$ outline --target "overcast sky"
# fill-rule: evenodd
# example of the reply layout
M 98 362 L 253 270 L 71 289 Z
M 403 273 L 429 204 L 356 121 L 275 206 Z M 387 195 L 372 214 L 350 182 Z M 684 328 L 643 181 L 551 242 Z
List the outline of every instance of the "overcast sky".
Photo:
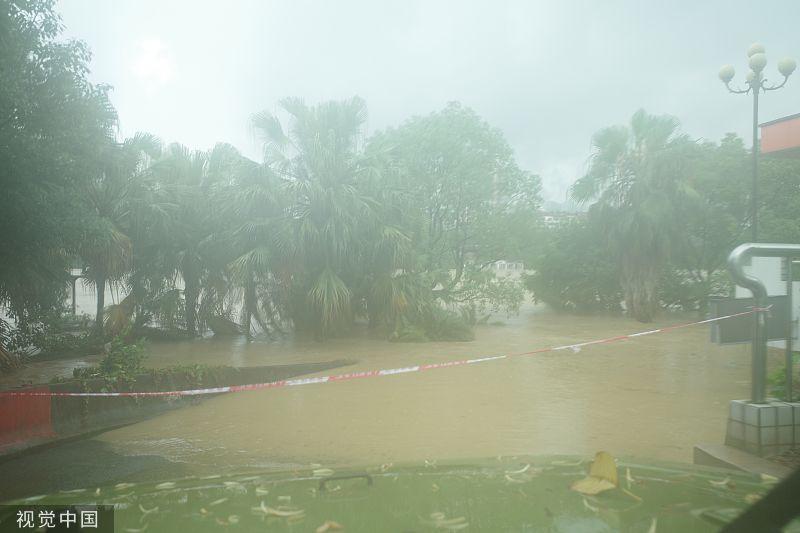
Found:
M 144 131 L 197 148 L 209 148 L 219 141 L 230 142 L 247 155 L 260 160 L 260 151 L 248 125 L 252 113 L 271 108 L 285 96 L 301 96 L 311 103 L 359 95 L 368 102 L 370 131 L 401 123 L 406 118 L 440 109 L 449 101 L 459 100 L 504 132 L 523 168 L 542 175 L 545 198 L 563 202 L 567 188 L 582 172 L 590 152 L 590 136 L 601 127 L 624 122 L 638 109 L 675 115 L 690 135 L 716 140 L 732 130 L 750 139 L 751 101 L 745 96 L 728 94 L 716 77 L 720 65 L 732 62 L 741 81 L 746 71 L 746 49 L 754 40 L 765 44 L 768 57 L 767 76 L 777 80 L 776 62 L 785 55 L 800 59 L 800 0 L 770 1 L 734 0 L 696 1 L 485 1 L 338 1 L 62 0 L 59 5 L 69 36 L 85 40 L 93 50 L 92 80 L 113 85 L 112 99 L 119 113 L 123 135 Z M 761 99 L 761 121 L 800 112 L 800 72 L 784 88 Z

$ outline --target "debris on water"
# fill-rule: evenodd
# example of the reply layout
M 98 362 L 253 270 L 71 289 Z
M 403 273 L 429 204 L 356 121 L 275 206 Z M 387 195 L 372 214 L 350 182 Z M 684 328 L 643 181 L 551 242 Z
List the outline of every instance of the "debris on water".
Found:
M 433 483 L 431 487 L 432 492 L 437 492 L 441 489 L 440 488 L 437 483 Z
M 101 494 L 101 490 L 98 486 L 98 488 L 96 488 L 95 495 L 98 496 Z
M 752 493 L 750 493 L 744 496 L 745 503 L 752 504 L 756 502 L 761 499 L 762 496 L 758 494 Z
M 263 500 L 260 505 L 261 506 L 251 508 L 255 512 L 260 513 L 266 516 L 274 516 L 283 518 L 296 517 L 304 515 L 304 510 L 300 509 L 290 509 L 282 506 L 276 509 L 267 506 Z
M 229 515 L 227 521 L 231 524 L 237 524 L 239 521 L 240 520 L 238 515 Z
M 344 528 L 342 525 L 335 521 L 327 520 L 323 524 L 316 528 L 315 533 L 325 533 L 329 531 L 339 530 L 343 530 Z
M 657 533 L 657 518 L 653 517 L 652 520 L 650 527 L 648 530 L 648 533 Z
M 435 512 L 430 514 L 430 520 L 428 521 L 422 520 L 427 525 L 432 526 L 438 529 L 445 529 L 453 531 L 464 529 L 469 526 L 469 522 L 466 521 L 466 517 L 462 516 L 448 519 L 444 513 L 440 512 Z
M 149 509 L 147 509 L 141 504 L 139 504 L 139 508 L 142 513 L 146 516 L 152 513 L 158 512 L 159 511 L 159 507 L 157 506 L 153 508 Z
M 437 461 L 435 460 L 426 460 L 428 459 L 424 460 L 424 464 L 426 468 L 435 468 L 437 465 Z
M 761 472 L 760 477 L 762 483 L 773 484 L 778 482 L 780 480 L 776 477 L 768 474 L 762 473 Z
M 727 488 L 731 490 L 736 489 L 736 483 L 728 477 L 724 479 L 719 481 L 709 480 L 709 483 L 714 486 L 722 488 L 723 487 Z
M 261 486 L 255 487 L 255 491 L 256 495 L 260 496 L 264 496 L 268 494 L 269 490 L 265 487 Z
M 380 466 L 380 470 L 381 472 L 385 472 L 389 470 L 393 465 L 393 463 L 385 463 Z
M 511 475 L 522 474 L 526 472 L 530 469 L 530 462 L 523 467 L 518 470 L 512 471 L 506 471 L 506 475 L 507 474 Z
M 625 494 L 633 499 L 638 502 L 642 502 L 643 501 L 641 497 L 635 494 L 624 488 L 619 487 L 621 488 L 619 489 Z
M 315 477 L 327 477 L 332 476 L 335 472 L 334 470 L 327 468 L 320 468 L 312 471 L 312 475 Z
M 596 513 L 599 512 L 600 509 L 589 504 L 588 500 L 584 497 L 583 500 L 584 507 L 589 510 Z
M 551 462 L 552 465 L 559 466 L 579 466 L 583 464 L 583 461 L 584 460 L 580 459 L 574 462 L 573 462 L 562 460 L 555 460 Z
M 233 492 L 239 494 L 243 494 L 247 493 L 247 488 L 242 484 L 238 482 L 224 482 L 224 490 L 229 492 Z

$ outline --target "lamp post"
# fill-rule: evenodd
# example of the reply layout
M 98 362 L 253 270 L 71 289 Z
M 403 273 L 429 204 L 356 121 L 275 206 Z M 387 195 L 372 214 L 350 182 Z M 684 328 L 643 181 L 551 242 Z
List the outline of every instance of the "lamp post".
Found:
M 752 158 L 752 172 L 751 219 L 752 243 L 758 242 L 758 163 L 759 151 L 758 126 L 758 99 L 760 90 L 766 92 L 782 88 L 796 68 L 796 63 L 794 59 L 788 58 L 782 59 L 778 64 L 778 70 L 784 78 L 781 83 L 768 85 L 763 73 L 764 68 L 767 63 L 764 46 L 759 43 L 752 44 L 747 52 L 750 71 L 746 77 L 747 89 L 732 88 L 730 84 L 735 74 L 735 68 L 731 65 L 724 65 L 719 72 L 719 77 L 731 93 L 740 94 L 753 93 L 753 111 L 752 134 L 753 139 Z

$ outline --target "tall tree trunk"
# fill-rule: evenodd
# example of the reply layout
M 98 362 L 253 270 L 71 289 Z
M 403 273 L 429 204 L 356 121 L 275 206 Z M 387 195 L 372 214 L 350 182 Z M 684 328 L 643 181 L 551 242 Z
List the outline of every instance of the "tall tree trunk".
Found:
M 197 281 L 193 276 L 189 276 L 184 279 L 185 316 L 187 330 L 190 336 L 197 336 L 197 303 L 199 296 L 199 290 Z
M 95 331 L 99 336 L 103 336 L 104 309 L 105 305 L 105 297 L 106 277 L 101 275 L 95 279 L 96 292 L 97 290 L 96 299 L 96 310 Z
M 657 284 L 658 280 L 658 269 L 650 265 L 637 264 L 634 259 L 626 258 L 623 262 L 622 272 L 623 276 L 622 282 L 624 293 L 627 313 L 638 321 L 645 323 L 652 321 L 658 308 Z
M 252 338 L 251 328 L 252 322 L 253 310 L 255 309 L 256 303 L 255 285 L 250 272 L 246 272 L 247 279 L 245 284 L 243 308 L 244 316 L 244 327 L 246 336 L 248 341 Z

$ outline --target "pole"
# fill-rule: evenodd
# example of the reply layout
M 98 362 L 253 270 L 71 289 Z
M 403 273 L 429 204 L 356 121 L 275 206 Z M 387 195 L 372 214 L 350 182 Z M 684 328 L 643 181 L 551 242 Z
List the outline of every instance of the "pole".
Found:
M 800 257 L 800 244 L 789 244 L 745 243 L 734 249 L 728 257 L 728 269 L 734 282 L 752 292 L 754 299 L 754 315 L 752 353 L 752 403 L 764 403 L 766 398 L 766 360 L 768 336 L 766 326 L 768 321 L 766 306 L 768 302 L 768 293 L 763 281 L 744 271 L 743 261 L 749 257 Z
M 787 266 L 787 280 L 786 285 L 788 309 L 788 317 L 785 350 L 785 370 L 786 374 L 785 379 L 785 401 L 792 402 L 793 388 L 793 361 L 792 340 L 793 332 L 793 307 L 792 303 L 793 281 L 793 261 L 791 257 L 786 257 L 785 259 Z
M 71 304 L 72 316 L 74 317 L 76 314 L 76 284 L 77 278 L 73 276 L 72 275 L 71 282 L 72 280 L 71 287 L 72 293 Z
M 760 149 L 758 135 L 758 95 L 761 85 L 761 76 L 759 72 L 752 86 L 753 96 L 753 112 L 752 135 L 753 142 L 752 155 L 752 179 L 751 216 L 752 242 L 758 242 L 758 161 Z

